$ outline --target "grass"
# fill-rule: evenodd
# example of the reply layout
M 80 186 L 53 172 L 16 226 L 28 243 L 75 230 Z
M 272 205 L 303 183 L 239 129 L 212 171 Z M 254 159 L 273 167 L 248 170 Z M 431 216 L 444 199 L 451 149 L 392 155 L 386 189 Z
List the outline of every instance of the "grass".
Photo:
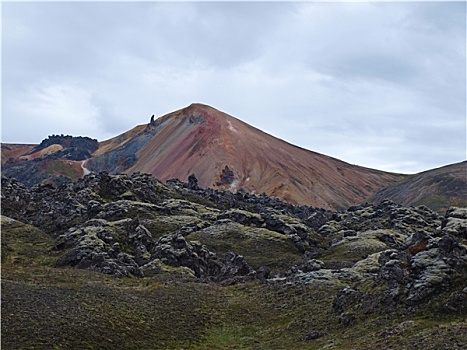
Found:
M 1 243 L 1 261 L 3 266 L 16 265 L 31 265 L 29 264 L 51 265 L 55 260 L 54 256 L 50 256 L 49 251 L 54 242 L 52 238 L 39 229 L 1 215 L 2 238 Z
M 210 291 L 211 287 L 196 283 L 184 282 L 182 287 L 177 284 L 161 284 L 156 281 L 134 281 L 126 279 L 119 280 L 83 271 L 66 269 L 62 270 L 52 269 L 44 276 L 31 276 L 29 272 L 21 275 L 6 273 L 2 282 L 2 312 L 3 316 L 2 329 L 2 349 L 49 349 L 54 346 L 63 349 L 104 349 L 179 348 L 200 338 L 207 322 L 211 322 L 210 308 L 218 303 L 215 293 Z

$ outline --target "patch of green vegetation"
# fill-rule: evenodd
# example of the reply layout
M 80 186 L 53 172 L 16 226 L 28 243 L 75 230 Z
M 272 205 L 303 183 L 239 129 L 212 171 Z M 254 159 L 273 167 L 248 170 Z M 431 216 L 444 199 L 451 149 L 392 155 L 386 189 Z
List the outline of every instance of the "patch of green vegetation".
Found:
M 431 195 L 433 196 L 426 197 L 414 203 L 415 206 L 419 206 L 424 205 L 430 208 L 435 211 L 442 213 L 446 212 L 446 211 L 451 205 L 452 198 L 447 198 L 446 196 L 442 195 Z
M 214 327 L 207 330 L 207 333 L 203 339 L 201 344 L 193 348 L 195 349 L 217 349 L 221 350 L 226 349 L 251 349 L 256 342 L 257 344 L 257 329 L 247 326 L 225 324 L 219 327 Z
M 202 220 L 192 216 L 181 215 L 165 216 L 161 215 L 147 220 L 143 220 L 143 225 L 150 231 L 152 236 L 154 240 L 156 240 L 163 235 L 175 232 L 179 230 L 184 226 L 191 224 L 197 225 L 198 224 L 202 225 Z
M 5 266 L 12 265 L 22 265 L 26 266 L 35 265 L 51 265 L 55 259 L 49 254 L 54 242 L 52 238 L 41 230 L 35 227 L 1 215 L 1 261 Z
M 63 175 L 69 178 L 74 181 L 76 181 L 81 175 L 74 170 L 74 168 L 65 161 L 53 161 L 55 162 L 50 162 L 48 163 L 47 174 L 48 176 L 57 175 Z
M 225 253 L 232 251 L 243 256 L 247 262 L 253 269 L 257 269 L 262 266 L 268 266 L 273 274 L 304 262 L 302 255 L 296 248 L 288 236 L 262 228 L 257 228 L 245 226 L 234 222 L 228 222 L 228 223 L 211 226 L 187 236 L 187 240 L 194 240 L 199 241 L 217 254 L 222 257 Z
M 336 269 L 348 267 L 352 267 L 357 262 L 369 255 L 389 248 L 386 245 L 380 241 L 374 238 L 367 238 L 363 239 L 361 238 L 357 240 L 346 240 L 331 247 L 320 259 L 326 264 L 326 268 Z

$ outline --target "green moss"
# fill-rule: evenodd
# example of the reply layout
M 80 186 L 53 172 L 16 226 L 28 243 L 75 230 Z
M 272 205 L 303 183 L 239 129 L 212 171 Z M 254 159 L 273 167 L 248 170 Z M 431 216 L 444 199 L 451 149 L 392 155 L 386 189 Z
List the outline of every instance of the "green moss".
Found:
M 56 260 L 50 253 L 54 242 L 52 238 L 41 230 L 13 219 L 1 215 L 1 231 L 2 255 L 1 260 L 3 265 L 7 267 L 10 265 L 21 265 L 25 266 L 36 265 L 51 265 Z
M 325 255 L 319 258 L 325 263 L 327 268 L 337 269 L 347 267 L 352 267 L 356 262 L 360 261 L 370 255 L 390 248 L 387 245 L 377 238 L 380 235 L 386 231 L 384 230 L 377 230 L 375 231 L 368 231 L 359 233 L 358 237 L 353 237 L 341 238 L 341 241 L 334 245 L 326 251 Z
M 273 274 L 287 269 L 294 265 L 303 263 L 303 258 L 301 253 L 297 250 L 288 236 L 262 228 L 247 227 L 233 222 L 229 222 L 224 224 L 214 225 L 194 233 L 187 236 L 187 240 L 197 240 L 222 257 L 227 251 L 232 251 L 243 256 L 247 262 L 254 269 L 264 266 L 270 267 Z
M 444 318 L 440 315 L 436 317 L 422 310 L 418 315 L 399 316 L 391 318 L 387 314 L 373 315 L 356 314 L 356 322 L 345 328 L 332 311 L 332 302 L 339 288 L 328 285 L 264 285 L 249 283 L 227 287 L 206 283 L 197 283 L 192 277 L 181 274 L 163 273 L 144 279 L 120 279 L 83 270 L 50 268 L 46 266 L 17 266 L 7 269 L 2 264 L 2 349 L 151 349 L 332 349 L 336 350 L 365 349 L 426 349 L 429 343 L 432 349 L 455 348 L 467 343 L 467 324 L 462 316 Z M 322 336 L 309 342 L 303 338 L 311 332 L 320 332 Z
M 56 160 L 58 161 L 49 162 L 48 165 L 47 170 L 47 174 L 48 176 L 57 175 L 63 175 L 69 178 L 74 181 L 76 181 L 81 175 L 82 174 L 76 172 L 73 167 L 69 165 L 66 161 L 62 161 Z
M 194 347 L 194 349 L 217 349 L 221 350 L 226 349 L 251 349 L 256 342 L 257 344 L 257 329 L 253 327 L 238 325 L 225 324 L 219 327 L 214 327 L 207 330 L 206 334 L 201 343 Z
M 179 230 L 183 227 L 190 224 L 198 225 L 202 225 L 203 221 L 202 220 L 192 216 L 182 215 L 163 216 L 161 215 L 148 220 L 144 220 L 143 224 L 151 233 L 152 237 L 156 240 L 163 235 L 175 232 Z
M 446 197 L 447 196 L 439 195 L 431 195 L 433 196 L 426 197 L 414 203 L 414 205 L 419 206 L 424 205 L 430 208 L 435 211 L 441 212 L 445 212 L 451 205 L 452 201 L 452 197 L 451 199 Z

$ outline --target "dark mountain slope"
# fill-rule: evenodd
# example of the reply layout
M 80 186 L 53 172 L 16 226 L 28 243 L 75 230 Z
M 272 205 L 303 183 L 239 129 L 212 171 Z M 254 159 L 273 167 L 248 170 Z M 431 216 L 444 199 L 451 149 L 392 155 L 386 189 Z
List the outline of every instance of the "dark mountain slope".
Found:
M 459 163 L 450 165 L 409 176 L 401 183 L 384 188 L 371 197 L 369 201 L 373 203 L 379 203 L 384 200 L 391 200 L 403 205 L 410 206 L 426 205 L 432 209 L 441 212 L 445 212 L 451 205 L 467 207 L 467 161 Z

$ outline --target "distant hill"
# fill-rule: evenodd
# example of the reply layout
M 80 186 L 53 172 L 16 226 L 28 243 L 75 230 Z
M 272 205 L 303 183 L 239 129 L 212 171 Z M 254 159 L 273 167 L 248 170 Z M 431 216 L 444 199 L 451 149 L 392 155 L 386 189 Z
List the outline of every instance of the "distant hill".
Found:
M 408 206 L 414 206 L 425 205 L 436 211 L 443 212 L 447 210 L 450 206 L 456 206 L 467 207 L 467 161 L 450 165 L 408 176 L 402 183 L 387 187 L 381 190 L 371 197 L 369 201 L 373 203 L 379 203 L 387 199 Z
M 14 177 L 26 184 L 30 186 L 40 183 L 49 182 L 61 183 L 69 179 L 76 180 L 84 175 L 84 163 L 99 146 L 97 140 L 86 137 L 75 137 L 67 135 L 52 135 L 37 145 L 26 145 L 2 144 L 2 175 Z

